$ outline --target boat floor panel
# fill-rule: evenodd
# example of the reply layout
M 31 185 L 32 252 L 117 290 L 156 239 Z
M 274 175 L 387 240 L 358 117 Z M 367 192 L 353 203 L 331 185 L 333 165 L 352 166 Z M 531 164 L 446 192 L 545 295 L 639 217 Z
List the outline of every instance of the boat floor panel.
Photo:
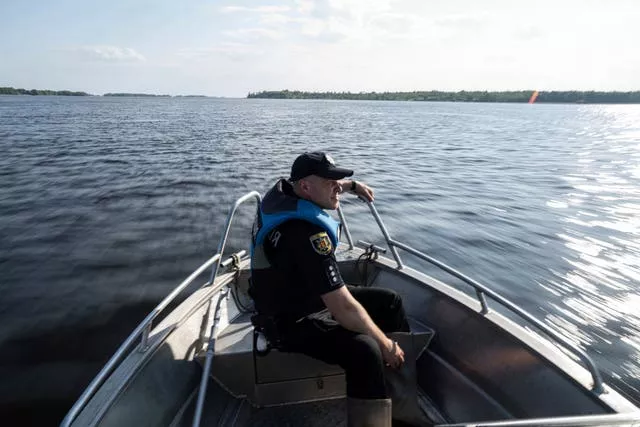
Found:
M 327 400 L 258 409 L 252 408 L 248 418 L 241 425 L 260 427 L 285 427 L 289 426 L 310 427 L 323 427 L 327 426 L 338 427 L 346 426 L 346 399 L 333 399 Z
M 253 407 L 245 416 L 240 415 L 236 420 L 236 424 L 227 424 L 236 427 L 242 426 L 261 427 L 347 427 L 347 406 L 346 399 L 342 398 L 340 399 L 334 399 L 258 409 Z M 408 427 L 407 424 L 397 421 L 393 421 L 392 427 Z
M 329 399 L 293 404 L 260 408 L 254 407 L 246 399 L 230 397 L 215 381 L 209 380 L 209 394 L 205 404 L 201 426 L 206 427 L 325 427 L 347 427 L 347 409 L 346 398 Z M 430 399 L 422 394 L 420 389 L 418 399 L 420 407 L 435 424 L 449 422 L 432 405 Z M 172 427 L 190 427 L 192 424 L 196 400 L 196 391 L 187 408 L 172 425 Z M 393 427 L 406 427 L 406 424 L 393 421 Z

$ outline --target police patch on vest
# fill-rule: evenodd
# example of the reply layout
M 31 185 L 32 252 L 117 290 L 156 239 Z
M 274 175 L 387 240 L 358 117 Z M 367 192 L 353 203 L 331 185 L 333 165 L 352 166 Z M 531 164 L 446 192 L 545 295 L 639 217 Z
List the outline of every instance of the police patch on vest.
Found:
M 313 235 L 309 238 L 315 252 L 321 255 L 327 255 L 331 252 L 332 248 L 332 244 L 327 232 L 321 232 Z

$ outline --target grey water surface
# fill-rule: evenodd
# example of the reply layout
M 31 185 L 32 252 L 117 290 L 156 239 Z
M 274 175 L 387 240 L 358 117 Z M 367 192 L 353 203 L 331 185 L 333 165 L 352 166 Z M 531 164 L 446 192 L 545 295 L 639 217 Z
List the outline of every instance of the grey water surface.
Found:
M 19 425 L 53 425 L 59 422 L 80 393 L 131 330 L 176 285 L 215 252 L 230 203 L 249 190 L 265 191 L 278 177 L 286 176 L 295 155 L 307 150 L 327 150 L 341 166 L 354 167 L 357 179 L 369 183 L 376 191 L 376 204 L 392 236 L 449 264 L 515 301 L 592 355 L 610 385 L 640 404 L 640 106 L 494 104 L 162 98 L 56 97 L 1 96 L 0 107 L 0 416 Z M 352 232 L 360 239 L 382 242 L 380 233 L 368 234 L 374 224 L 363 204 L 346 196 L 343 203 Z M 254 206 L 242 208 L 230 239 L 231 250 L 246 247 Z M 405 254 L 405 261 L 422 269 L 423 264 Z

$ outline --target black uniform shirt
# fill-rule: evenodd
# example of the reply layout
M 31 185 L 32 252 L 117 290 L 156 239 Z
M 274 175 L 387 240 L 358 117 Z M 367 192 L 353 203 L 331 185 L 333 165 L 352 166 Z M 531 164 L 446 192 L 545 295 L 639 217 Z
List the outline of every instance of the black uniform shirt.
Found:
M 275 228 L 266 236 L 264 244 L 265 254 L 273 267 L 281 273 L 288 287 L 286 304 L 291 304 L 296 314 L 303 316 L 320 311 L 326 308 L 320 297 L 322 295 L 340 288 L 344 285 L 334 254 L 335 248 L 328 234 L 322 227 L 303 220 L 288 220 Z

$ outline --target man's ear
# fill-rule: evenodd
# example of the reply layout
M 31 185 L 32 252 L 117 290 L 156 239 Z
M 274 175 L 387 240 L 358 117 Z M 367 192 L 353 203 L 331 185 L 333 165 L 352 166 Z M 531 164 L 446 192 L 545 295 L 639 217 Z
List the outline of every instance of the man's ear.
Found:
M 310 190 L 311 185 L 310 185 L 309 181 L 305 179 L 301 179 L 299 183 L 300 184 L 300 188 L 303 192 L 308 193 Z

